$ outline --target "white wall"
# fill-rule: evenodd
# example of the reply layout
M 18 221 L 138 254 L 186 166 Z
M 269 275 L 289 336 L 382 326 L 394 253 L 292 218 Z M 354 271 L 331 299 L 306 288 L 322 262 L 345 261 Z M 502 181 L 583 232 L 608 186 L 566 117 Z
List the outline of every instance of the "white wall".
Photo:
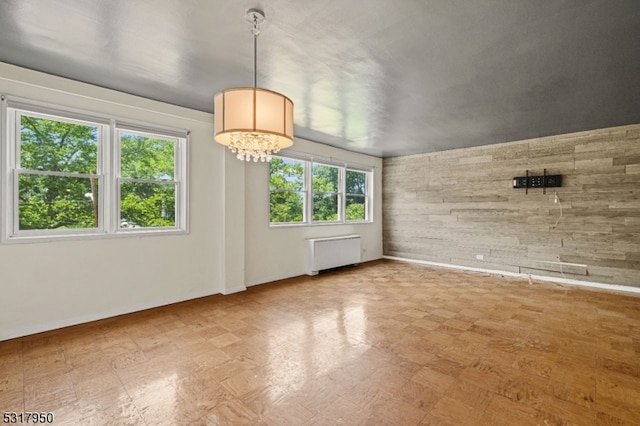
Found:
M 305 239 L 321 237 L 356 234 L 361 236 L 362 256 L 363 262 L 382 258 L 382 202 L 381 195 L 382 159 L 352 152 L 296 138 L 292 150 L 298 153 L 302 153 L 374 167 L 374 204 L 374 223 L 337 225 L 282 227 L 269 227 L 269 202 L 268 165 L 264 163 L 249 163 L 245 168 L 245 283 L 249 286 L 305 274 Z
M 0 340 L 206 295 L 225 292 L 225 275 L 235 268 L 233 263 L 227 268 L 225 264 L 223 232 L 223 212 L 220 200 L 224 199 L 224 149 L 212 141 L 212 115 L 124 94 L 0 63 L 0 93 L 48 103 L 173 127 L 190 129 L 190 234 L 184 235 L 133 237 L 0 245 Z M 231 171 L 239 166 L 231 165 Z

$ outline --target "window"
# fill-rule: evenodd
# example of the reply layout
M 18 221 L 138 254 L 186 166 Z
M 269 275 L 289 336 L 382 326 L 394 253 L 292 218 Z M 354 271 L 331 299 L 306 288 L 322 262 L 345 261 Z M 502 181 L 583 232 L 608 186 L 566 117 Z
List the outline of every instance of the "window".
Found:
M 3 217 L 3 239 L 10 239 L 107 234 L 129 232 L 186 231 L 186 131 L 129 125 L 116 119 L 63 110 L 15 99 L 3 100 L 2 109 L 7 125 L 3 135 L 5 158 Z
M 118 221 L 120 229 L 146 227 L 176 227 L 176 196 L 178 183 L 175 179 L 176 147 L 180 143 L 178 139 L 120 130 L 119 134 L 120 152 L 119 200 L 120 204 Z
M 370 188 L 371 170 L 353 169 L 353 165 L 339 165 L 323 162 L 274 156 L 270 162 L 270 221 L 271 225 L 296 224 L 338 224 L 348 222 L 371 222 Z
M 100 202 L 99 193 L 102 182 L 98 148 L 105 130 L 101 125 L 79 120 L 75 120 L 17 110 L 15 114 L 15 133 L 16 153 L 15 178 L 18 187 L 14 199 L 17 206 L 16 231 L 66 229 L 100 229 L 102 225 L 99 206 Z
M 339 220 L 340 214 L 340 209 L 339 207 L 341 199 L 339 191 L 340 183 L 339 168 L 334 166 L 314 163 L 313 166 L 312 185 L 313 189 L 313 222 L 334 222 Z
M 346 169 L 346 199 L 345 216 L 347 221 L 364 221 L 368 219 L 367 215 L 368 209 L 367 173 L 362 171 L 352 170 Z
M 305 162 L 286 158 L 272 157 L 270 163 L 270 223 L 300 223 L 305 221 L 305 202 L 306 198 L 305 183 Z

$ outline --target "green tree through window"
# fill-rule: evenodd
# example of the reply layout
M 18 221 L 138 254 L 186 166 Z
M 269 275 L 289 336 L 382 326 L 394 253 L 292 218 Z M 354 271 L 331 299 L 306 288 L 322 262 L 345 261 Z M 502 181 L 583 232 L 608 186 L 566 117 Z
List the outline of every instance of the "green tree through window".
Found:
M 18 209 L 20 230 L 44 230 L 66 228 L 95 228 L 99 226 L 98 203 L 99 178 L 97 170 L 99 127 L 86 124 L 39 117 L 22 114 L 20 118 L 20 159 L 18 173 Z
M 329 223 L 362 222 L 370 221 L 370 197 L 368 184 L 372 172 L 350 169 L 346 166 L 317 163 L 310 161 L 274 156 L 270 162 L 270 223 L 275 225 L 297 223 Z
M 271 223 L 290 223 L 303 222 L 305 219 L 304 214 L 305 204 L 304 162 L 300 161 L 277 157 L 273 157 L 270 162 L 270 219 Z
M 347 221 L 363 221 L 367 219 L 366 211 L 367 191 L 366 185 L 367 179 L 366 172 L 351 170 L 346 170 L 346 208 L 345 215 Z
M 313 220 L 321 222 L 330 221 L 337 221 L 339 218 L 339 204 L 340 200 L 339 195 L 339 167 L 320 164 L 313 164 L 312 186 L 313 188 Z
M 181 130 L 163 130 L 143 127 L 129 128 L 129 124 L 112 119 L 59 110 L 38 105 L 27 105 L 24 100 L 5 100 L 9 131 L 7 136 L 7 163 L 12 179 L 8 179 L 6 188 L 10 202 L 6 207 L 9 216 L 7 238 L 31 238 L 114 233 L 119 230 L 129 233 L 134 231 L 124 228 L 138 228 L 142 233 L 165 227 L 182 232 L 186 227 L 186 137 Z
M 176 183 L 174 179 L 175 155 L 175 141 L 131 132 L 121 132 L 120 136 L 121 164 L 120 197 L 120 228 L 176 226 Z

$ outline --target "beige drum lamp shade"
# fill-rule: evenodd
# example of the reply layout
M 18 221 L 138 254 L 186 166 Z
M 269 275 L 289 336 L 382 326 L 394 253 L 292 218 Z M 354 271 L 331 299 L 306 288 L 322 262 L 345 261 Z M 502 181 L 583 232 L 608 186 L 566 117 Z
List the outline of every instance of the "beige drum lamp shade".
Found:
M 228 89 L 217 93 L 214 98 L 215 124 L 215 142 L 228 146 L 239 158 L 256 161 L 260 160 L 265 161 L 272 154 L 293 145 L 293 102 L 287 97 L 279 93 L 265 89 L 240 87 Z

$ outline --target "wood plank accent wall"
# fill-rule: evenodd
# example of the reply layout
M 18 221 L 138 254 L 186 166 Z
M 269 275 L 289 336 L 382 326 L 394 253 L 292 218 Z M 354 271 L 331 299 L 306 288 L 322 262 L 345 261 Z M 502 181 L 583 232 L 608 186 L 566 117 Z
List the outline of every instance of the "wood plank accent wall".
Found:
M 487 146 L 384 159 L 383 164 L 383 246 L 385 255 L 489 269 L 640 287 L 640 124 Z M 541 175 L 546 167 L 548 174 L 562 174 L 562 188 L 548 188 L 545 196 L 542 189 L 513 189 L 513 176 L 524 176 L 527 169 L 530 175 Z M 557 192 L 560 203 L 553 202 Z

